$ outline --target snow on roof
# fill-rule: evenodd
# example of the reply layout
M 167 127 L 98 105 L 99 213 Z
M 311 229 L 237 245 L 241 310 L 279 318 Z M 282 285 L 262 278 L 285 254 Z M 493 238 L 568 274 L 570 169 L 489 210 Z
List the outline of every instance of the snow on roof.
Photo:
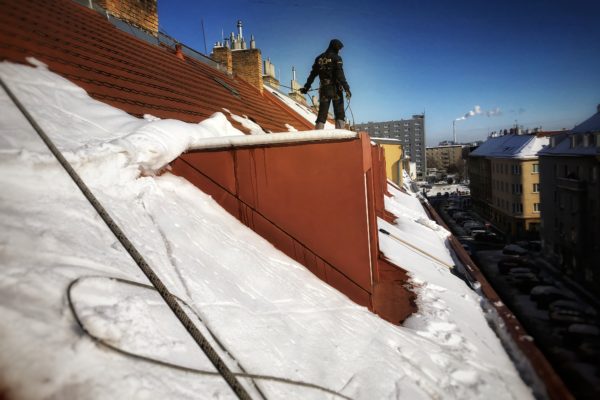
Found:
M 142 169 L 151 170 L 203 137 L 240 134 L 219 114 L 197 125 L 168 120 L 138 119 L 88 97 L 82 89 L 47 70 L 0 62 L 0 75 L 54 141 L 171 291 L 189 304 L 203 330 L 210 329 L 229 353 L 221 352 L 232 369 L 316 384 L 355 399 L 402 397 L 414 399 L 447 398 L 531 398 L 530 393 L 487 324 L 475 294 L 440 265 L 381 237 L 384 254 L 409 269 L 419 293 L 419 311 L 404 328 L 391 325 L 336 291 L 228 214 L 211 198 L 183 179 L 167 173 L 161 175 L 141 174 Z M 234 394 L 220 377 L 186 372 L 135 359 L 99 346 L 77 328 L 65 296 L 71 282 L 89 276 L 118 277 L 145 283 L 145 278 L 52 156 L 3 90 L 0 95 L 3 117 L 0 121 L 0 231 L 0 308 L 2 315 L 2 339 L 0 343 L 0 367 L 4 372 L 3 383 L 12 397 L 35 398 L 195 398 L 201 393 L 232 399 Z M 84 278 L 86 283 L 72 291 L 76 311 L 87 328 L 113 345 L 150 358 L 215 371 L 177 325 L 170 323 L 159 300 L 149 292 L 97 278 Z M 445 232 L 418 222 L 422 216 L 413 200 L 395 225 L 385 226 L 391 233 L 411 240 L 449 263 L 453 261 L 444 246 Z M 322 399 L 326 394 L 320 389 L 255 379 L 255 383 L 268 398 Z M 400 210 L 407 199 L 397 196 L 396 210 Z M 257 390 L 245 382 L 252 394 Z
M 310 108 L 304 105 L 297 102 L 288 96 L 271 87 L 267 85 L 263 85 L 265 89 L 274 95 L 283 102 L 289 107 L 302 117 L 312 124 L 315 124 L 317 116 Z M 327 121 L 326 121 L 325 125 L 325 129 L 335 129 L 334 125 Z
M 510 134 L 501 136 L 489 138 L 475 150 L 469 156 L 475 156 L 507 158 L 535 158 L 540 150 L 549 143 L 549 137 L 538 137 L 534 134 L 530 135 L 529 134 L 521 135 Z
M 382 219 L 378 219 L 378 227 L 390 233 L 379 235 L 381 250 L 386 257 L 409 273 L 413 287 L 417 294 L 418 311 L 405 322 L 404 326 L 417 332 L 420 336 L 428 338 L 447 347 L 447 351 L 455 350 L 460 353 L 467 368 L 461 368 L 450 374 L 459 381 L 464 385 L 491 378 L 506 382 L 511 381 L 516 373 L 499 340 L 487 326 L 487 322 L 480 306 L 480 301 L 477 294 L 468 288 L 464 282 L 452 274 L 447 265 L 455 265 L 447 241 L 450 232 L 436 224 L 428 224 L 423 222 L 424 209 L 416 210 L 418 200 L 406 201 L 407 196 L 414 197 L 398 191 L 389 185 L 388 190 L 392 193 L 392 197 L 386 200 L 386 209 L 396 215 L 397 219 L 391 224 Z M 508 386 L 522 392 L 515 397 L 530 396 L 520 383 L 514 382 Z M 493 378 L 487 375 L 497 373 L 501 374 Z M 495 399 L 500 393 L 489 393 Z M 484 397 L 481 392 L 474 397 Z
M 570 132 L 577 133 L 600 132 L 600 105 L 599 110 L 593 115 L 589 118 L 583 122 L 575 126 Z

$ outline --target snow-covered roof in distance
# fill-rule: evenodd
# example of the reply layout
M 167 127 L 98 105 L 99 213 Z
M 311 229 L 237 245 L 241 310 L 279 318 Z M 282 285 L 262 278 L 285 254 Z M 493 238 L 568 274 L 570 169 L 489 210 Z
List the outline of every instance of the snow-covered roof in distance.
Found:
M 549 142 L 548 137 L 539 137 L 534 134 L 525 134 L 521 135 L 510 134 L 501 136 L 489 138 L 475 150 L 469 156 L 493 157 L 498 158 L 518 158 L 516 159 L 536 158 L 538 152 L 544 148 Z
M 600 134 L 600 105 L 599 111 L 589 118 L 580 124 L 576 125 L 573 129 L 555 137 L 555 145 L 551 147 L 547 147 L 539 153 L 540 155 L 557 156 L 563 155 L 566 156 L 595 156 L 600 154 L 600 148 L 596 144 L 597 139 L 592 136 Z M 572 141 L 574 136 L 576 139 L 574 144 Z
M 600 132 L 600 106 L 598 106 L 598 111 L 593 115 L 589 118 L 583 122 L 575 126 L 570 132 L 577 133 Z
M 319 385 L 354 399 L 393 398 L 427 399 L 436 398 L 531 398 L 531 392 L 523 383 L 499 341 L 486 322 L 477 295 L 435 261 L 384 238 L 382 249 L 390 259 L 402 258 L 419 289 L 419 312 L 403 327 L 393 326 L 339 293 L 224 211 L 213 199 L 182 178 L 170 174 L 154 175 L 163 165 L 199 141 L 215 136 L 237 137 L 241 135 L 220 112 L 198 124 L 152 118 L 140 119 L 90 98 L 85 91 L 48 70 L 2 62 L 0 75 L 38 122 L 171 291 L 188 303 L 201 330 L 209 329 L 229 352 L 216 347 L 231 369 Z M 4 92 L 0 91 L 3 114 L 0 124 L 0 226 L 0 301 L 2 336 L 0 343 L 0 368 L 9 371 L 2 383 L 17 398 L 135 398 L 194 398 L 204 392 L 220 398 L 234 398 L 229 386 L 217 376 L 191 373 L 136 359 L 100 347 L 78 329 L 65 299 L 70 284 L 78 279 L 86 280 L 86 290 L 74 291 L 74 306 L 87 329 L 117 347 L 154 359 L 213 372 L 211 365 L 178 325 L 170 322 L 162 302 L 147 291 L 105 279 L 112 276 L 143 283 L 147 281 Z M 393 207 L 400 221 L 386 229 L 446 263 L 453 262 L 444 242 L 446 231 L 426 219 L 416 201 L 396 192 Z M 266 398 L 321 399 L 325 394 L 321 389 L 265 380 L 254 380 Z M 245 381 L 249 391 L 257 393 L 250 381 Z

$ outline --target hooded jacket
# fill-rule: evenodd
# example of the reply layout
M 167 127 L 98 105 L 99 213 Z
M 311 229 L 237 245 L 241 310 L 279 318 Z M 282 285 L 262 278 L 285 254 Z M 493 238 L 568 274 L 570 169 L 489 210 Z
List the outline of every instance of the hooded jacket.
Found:
M 319 76 L 321 88 L 328 86 L 333 86 L 336 90 L 342 88 L 347 91 L 349 91 L 349 86 L 346 80 L 344 72 L 342 59 L 339 55 L 339 50 L 343 48 L 343 45 L 341 41 L 337 39 L 333 39 L 325 52 L 316 57 L 312 69 L 305 86 L 310 87 L 317 76 Z

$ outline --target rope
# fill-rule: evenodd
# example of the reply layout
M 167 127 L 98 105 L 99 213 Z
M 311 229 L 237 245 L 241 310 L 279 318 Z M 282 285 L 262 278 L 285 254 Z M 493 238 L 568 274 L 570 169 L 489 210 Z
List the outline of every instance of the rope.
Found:
M 73 288 L 83 280 L 97 278 L 113 280 L 124 284 L 131 285 L 151 290 L 156 291 L 155 287 L 138 282 L 116 277 L 102 276 L 82 276 L 70 282 L 67 289 L 67 300 L 71 311 L 74 317 L 76 322 L 83 332 L 95 342 L 109 349 L 128 357 L 141 360 L 150 363 L 160 365 L 164 367 L 171 368 L 190 373 L 211 376 L 220 376 L 218 372 L 187 367 L 156 359 L 127 351 L 107 342 L 101 338 L 97 337 L 88 330 L 80 319 L 75 306 L 72 293 Z M 347 400 L 352 400 L 351 398 L 333 390 L 314 384 L 275 376 L 246 373 L 239 363 L 210 330 L 208 326 L 204 324 L 210 335 L 221 348 L 225 352 L 238 363 L 237 364 L 243 372 L 239 373 L 233 373 L 236 377 L 272 381 L 292 385 L 305 387 L 320 390 Z M 182 299 L 174 295 L 177 300 L 187 306 L 199 321 L 203 323 L 202 319 L 190 305 Z
M 429 258 L 447 268 L 451 270 L 454 268 L 454 265 L 447 264 L 447 263 L 434 256 L 429 253 L 422 250 L 408 242 L 392 234 L 384 229 L 380 228 L 379 231 L 380 232 L 405 245 L 410 248 L 414 251 L 419 253 Z
M 68 174 L 111 231 L 123 246 L 161 296 L 194 340 L 206 355 L 237 396 L 241 400 L 251 399 L 250 395 L 220 357 L 204 336 L 187 315 L 177 301 L 175 296 L 171 293 L 120 228 L 97 199 L 47 135 L 8 87 L 0 77 L 0 84 L 17 107 L 25 117 L 51 152 Z

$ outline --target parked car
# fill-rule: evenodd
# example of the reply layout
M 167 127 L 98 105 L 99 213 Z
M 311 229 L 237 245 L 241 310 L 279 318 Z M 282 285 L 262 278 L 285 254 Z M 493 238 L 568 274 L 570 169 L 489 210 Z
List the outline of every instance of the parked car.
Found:
M 476 241 L 487 242 L 499 242 L 500 240 L 496 234 L 492 232 L 488 232 L 472 231 L 471 233 L 473 237 Z
M 505 246 L 502 250 L 503 254 L 510 255 L 522 256 L 527 254 L 527 250 L 515 244 L 510 244 Z
M 534 286 L 539 285 L 540 281 L 538 277 L 535 272 L 528 268 L 520 267 L 510 269 L 507 280 L 516 288 L 523 293 L 528 293 Z
M 536 265 L 527 258 L 524 257 L 506 256 L 499 260 L 498 264 L 498 269 L 501 274 L 505 274 L 509 273 L 512 269 L 517 268 L 526 268 L 537 273 L 540 269 Z
M 570 347 L 576 347 L 583 343 L 600 341 L 600 327 L 596 325 L 590 324 L 571 324 L 567 329 L 564 334 L 563 338 L 563 342 Z
M 549 304 L 558 300 L 569 299 L 574 299 L 574 296 L 569 292 L 551 285 L 540 285 L 532 288 L 530 294 L 530 298 L 535 301 L 538 307 L 543 309 L 548 308 Z
M 468 234 L 472 234 L 470 233 L 474 230 L 481 230 L 485 228 L 481 223 L 474 221 L 470 222 L 467 222 L 463 224 L 463 227 Z
M 549 304 L 549 312 L 564 310 L 578 312 L 591 318 L 596 318 L 598 315 L 597 311 L 592 307 L 587 304 L 580 302 L 576 300 L 573 297 L 557 300 Z
M 559 309 L 554 311 L 549 312 L 549 318 L 551 323 L 559 325 L 582 324 L 595 322 L 592 320 L 583 313 L 573 310 Z
M 585 341 L 581 343 L 578 347 L 576 351 L 579 357 L 583 360 L 592 363 L 596 365 L 600 365 L 600 339 L 596 340 L 592 339 L 591 341 Z

